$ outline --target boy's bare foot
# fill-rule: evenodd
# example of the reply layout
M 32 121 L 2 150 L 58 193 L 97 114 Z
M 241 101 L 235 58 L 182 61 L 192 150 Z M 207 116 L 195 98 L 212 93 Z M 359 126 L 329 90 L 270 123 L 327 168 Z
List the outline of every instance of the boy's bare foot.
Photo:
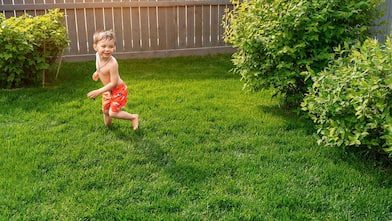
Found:
M 134 113 L 134 117 L 131 121 L 133 126 L 133 130 L 137 130 L 138 128 L 139 119 L 139 115 L 135 114 Z

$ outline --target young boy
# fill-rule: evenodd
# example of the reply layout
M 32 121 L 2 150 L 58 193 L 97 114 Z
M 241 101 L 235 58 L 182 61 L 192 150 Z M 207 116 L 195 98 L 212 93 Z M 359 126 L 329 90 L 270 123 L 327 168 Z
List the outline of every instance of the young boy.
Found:
M 102 107 L 105 125 L 110 126 L 112 123 L 112 118 L 130 120 L 133 126 L 133 130 L 137 130 L 139 117 L 137 114 L 131 114 L 120 109 L 126 106 L 128 95 L 127 87 L 119 75 L 117 60 L 112 55 L 115 49 L 115 36 L 112 30 L 107 31 L 98 31 L 94 33 L 93 38 L 94 43 L 93 46 L 96 52 L 96 72 L 93 73 L 92 77 L 94 81 L 100 80 L 104 86 L 87 94 L 88 97 L 93 99 L 102 94 Z

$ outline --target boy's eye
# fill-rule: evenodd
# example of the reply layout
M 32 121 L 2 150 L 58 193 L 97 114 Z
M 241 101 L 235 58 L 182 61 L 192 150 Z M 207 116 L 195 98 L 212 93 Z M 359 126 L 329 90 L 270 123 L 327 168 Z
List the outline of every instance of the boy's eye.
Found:
M 114 48 L 114 46 L 112 45 L 101 45 L 102 48 Z

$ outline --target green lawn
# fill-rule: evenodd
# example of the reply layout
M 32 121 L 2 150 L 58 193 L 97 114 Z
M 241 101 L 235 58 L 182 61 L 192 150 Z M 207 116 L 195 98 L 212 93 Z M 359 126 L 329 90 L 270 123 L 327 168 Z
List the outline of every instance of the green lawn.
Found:
M 106 128 L 103 123 L 99 99 L 91 100 L 86 97 L 87 92 L 101 85 L 91 80 L 95 62 L 66 63 L 62 66 L 59 80 L 47 88 L 34 88 L 0 91 L 0 173 L 0 220 L 392 220 L 392 170 L 390 165 L 381 165 L 354 152 L 317 146 L 310 122 L 281 108 L 278 98 L 271 98 L 272 90 L 253 94 L 242 91 L 242 83 L 238 77 L 230 73 L 231 64 L 229 55 L 214 56 L 135 60 L 119 60 L 120 73 L 130 90 L 130 98 L 126 110 L 141 115 L 140 130 L 133 132 L 131 122 L 115 120 L 112 128 Z

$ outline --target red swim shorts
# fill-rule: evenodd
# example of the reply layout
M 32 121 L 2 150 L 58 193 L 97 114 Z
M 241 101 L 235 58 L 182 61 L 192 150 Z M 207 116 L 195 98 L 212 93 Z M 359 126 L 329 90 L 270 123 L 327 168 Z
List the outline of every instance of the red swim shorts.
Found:
M 103 93 L 102 98 L 102 109 L 103 111 L 111 109 L 114 112 L 118 112 L 123 108 L 125 107 L 128 99 L 128 94 L 127 85 L 126 87 L 125 83 L 122 83 L 117 86 L 118 87 L 113 88 L 110 92 L 107 92 Z

